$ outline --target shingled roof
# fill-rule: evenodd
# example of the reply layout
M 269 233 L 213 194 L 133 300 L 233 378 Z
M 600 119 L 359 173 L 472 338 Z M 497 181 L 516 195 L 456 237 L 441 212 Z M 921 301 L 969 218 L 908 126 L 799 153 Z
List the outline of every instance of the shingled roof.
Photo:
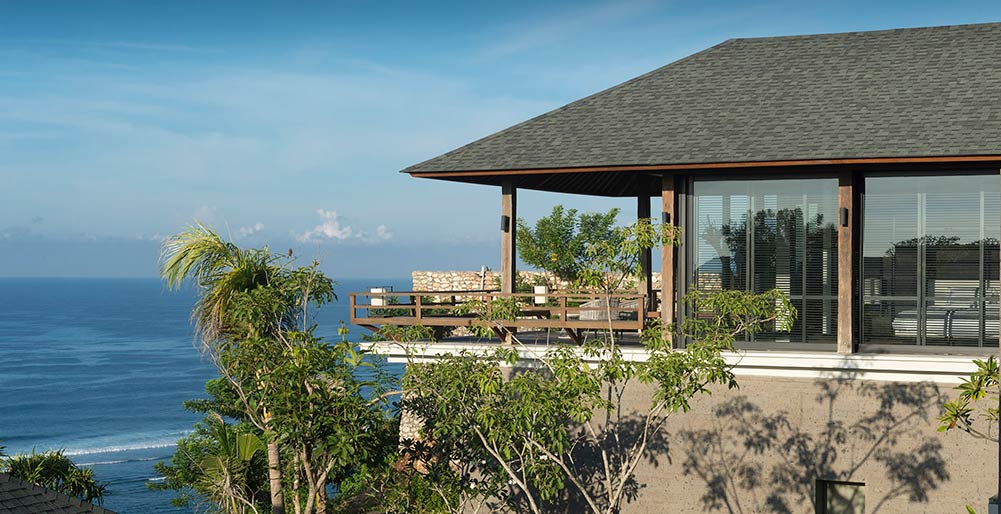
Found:
M 0 514 L 116 514 L 111 511 L 80 500 L 24 481 L 5 473 L 0 473 Z
M 1001 156 L 1001 23 L 814 35 L 730 40 L 402 171 L 432 177 L 438 173 L 477 171 L 690 164 L 912 157 Z

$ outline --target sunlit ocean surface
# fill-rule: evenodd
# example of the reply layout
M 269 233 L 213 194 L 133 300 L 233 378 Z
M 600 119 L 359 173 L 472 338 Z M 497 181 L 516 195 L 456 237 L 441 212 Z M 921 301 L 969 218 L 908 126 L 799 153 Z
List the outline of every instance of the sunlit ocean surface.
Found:
M 193 345 L 189 315 L 194 299 L 193 291 L 167 292 L 160 281 L 152 279 L 0 279 L 0 443 L 8 454 L 33 450 L 64 449 L 78 464 L 93 465 L 98 478 L 110 483 L 104 506 L 121 514 L 168 513 L 184 512 L 170 505 L 171 493 L 149 491 L 145 484 L 158 479 L 152 468 L 154 463 L 171 458 L 175 441 L 189 432 L 199 416 L 183 411 L 183 400 L 204 397 L 204 382 L 216 375 L 210 364 L 201 357 Z M 335 340 L 339 320 L 348 321 L 347 292 L 387 285 L 399 290 L 410 289 L 410 279 L 347 279 L 337 285 L 340 301 L 321 310 L 319 335 Z M 363 329 L 351 326 L 351 339 L 359 339 Z

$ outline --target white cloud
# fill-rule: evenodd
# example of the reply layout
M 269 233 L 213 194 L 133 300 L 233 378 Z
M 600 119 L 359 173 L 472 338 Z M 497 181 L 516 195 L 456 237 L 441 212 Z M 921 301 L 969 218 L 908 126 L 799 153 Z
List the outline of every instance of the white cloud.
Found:
M 305 243 L 311 242 L 316 243 L 324 241 L 336 241 L 369 244 L 375 244 L 387 242 L 394 238 L 393 232 L 384 224 L 377 225 L 374 231 L 346 224 L 343 217 L 336 211 L 319 209 L 315 212 L 322 218 L 322 222 L 311 229 L 294 236 L 297 241 Z
M 313 229 L 296 236 L 297 241 L 302 242 L 313 242 L 328 239 L 344 240 L 350 238 L 353 232 L 352 227 L 342 224 L 336 211 L 329 211 L 322 209 L 318 209 L 317 212 L 323 220 L 320 224 L 315 226 Z
M 250 226 L 242 227 L 238 229 L 238 234 L 243 237 L 247 237 L 257 233 L 263 230 L 265 226 L 262 222 L 258 222 Z
M 141 234 L 136 234 L 135 239 L 141 241 L 151 241 L 160 243 L 167 239 L 171 236 L 169 236 L 158 233 L 151 234 L 139 233 Z
M 199 222 L 211 226 L 217 224 L 219 220 L 218 209 L 213 206 L 202 205 L 195 210 L 192 217 Z

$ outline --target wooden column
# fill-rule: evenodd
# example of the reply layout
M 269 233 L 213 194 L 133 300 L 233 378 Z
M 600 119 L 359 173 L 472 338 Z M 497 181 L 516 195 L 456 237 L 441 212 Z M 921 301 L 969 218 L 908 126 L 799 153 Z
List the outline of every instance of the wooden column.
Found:
M 516 189 L 511 181 L 505 181 L 502 186 L 501 221 L 501 265 L 500 269 L 501 279 L 501 293 L 515 293 L 516 273 L 516 240 L 517 200 Z
M 854 174 L 850 171 L 842 171 L 839 176 L 838 199 L 839 205 L 838 222 L 838 305 L 837 336 L 837 353 L 842 354 L 852 354 L 855 348 L 853 337 L 853 319 L 856 305 L 853 288 L 854 280 L 853 254 L 855 250 L 853 233 L 856 213 L 854 202 Z
M 641 274 L 639 278 L 638 289 L 638 293 L 645 295 L 645 308 L 642 314 L 645 317 L 645 313 L 654 310 L 653 286 L 652 281 L 652 249 L 641 250 L 640 259 Z M 651 217 L 651 199 L 649 195 L 641 195 L 637 197 L 637 220 L 648 219 Z
M 673 245 L 666 244 L 662 247 L 661 258 L 661 304 L 660 308 L 661 318 L 665 326 L 675 322 L 675 249 Z M 661 197 L 662 209 L 662 222 L 669 224 L 677 224 L 675 209 L 675 176 L 666 174 L 662 179 L 662 193 Z

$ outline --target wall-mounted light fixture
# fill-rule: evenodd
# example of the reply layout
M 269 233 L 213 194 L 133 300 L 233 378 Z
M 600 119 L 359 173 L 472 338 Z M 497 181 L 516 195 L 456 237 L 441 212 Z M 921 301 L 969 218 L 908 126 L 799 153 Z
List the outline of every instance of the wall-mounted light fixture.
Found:
M 666 225 L 672 224 L 671 223 L 671 213 L 669 212 L 662 212 L 662 223 Z
M 849 211 L 847 207 L 842 207 L 839 212 L 840 216 L 840 227 L 849 227 Z
M 511 218 L 506 215 L 501 215 L 501 231 L 505 233 L 509 232 L 510 230 Z

